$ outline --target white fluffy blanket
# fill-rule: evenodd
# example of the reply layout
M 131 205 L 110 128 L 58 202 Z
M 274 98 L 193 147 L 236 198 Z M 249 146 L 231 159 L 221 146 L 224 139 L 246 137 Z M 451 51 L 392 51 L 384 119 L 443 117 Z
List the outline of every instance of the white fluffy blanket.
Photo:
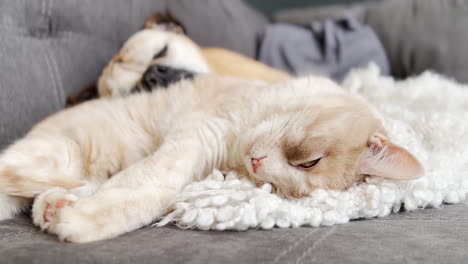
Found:
M 313 192 L 310 197 L 296 200 L 283 199 L 270 193 L 271 186 L 267 185 L 257 188 L 233 173 L 224 176 L 218 171 L 214 171 L 206 180 L 189 185 L 176 199 L 173 205 L 173 211 L 158 223 L 158 227 L 174 221 L 179 227 L 195 227 L 205 230 L 243 230 L 260 227 L 266 229 L 281 227 L 313 226 L 341 224 L 346 223 L 352 219 L 362 218 L 383 217 L 393 212 L 429 207 L 437 207 L 444 203 L 458 203 L 464 201 L 468 192 L 468 86 L 460 84 L 436 74 L 428 72 L 417 77 L 402 81 L 396 81 L 392 78 L 380 76 L 377 67 L 371 65 L 366 69 L 356 70 L 348 75 L 342 85 L 345 89 L 363 96 L 375 105 L 384 116 L 386 127 L 395 142 L 407 148 L 419 158 L 426 170 L 426 176 L 417 180 L 399 182 L 368 177 L 367 182 L 355 186 L 343 192 L 319 190 Z

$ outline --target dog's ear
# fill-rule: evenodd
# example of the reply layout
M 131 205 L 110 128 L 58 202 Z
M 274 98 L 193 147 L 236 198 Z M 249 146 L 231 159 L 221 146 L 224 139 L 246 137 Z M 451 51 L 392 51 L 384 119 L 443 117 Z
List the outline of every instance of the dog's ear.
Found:
M 70 107 L 86 101 L 98 98 L 98 95 L 97 82 L 94 82 L 84 87 L 81 91 L 76 94 L 69 95 L 66 100 L 66 107 Z
M 172 32 L 180 34 L 186 34 L 186 31 L 183 25 L 176 19 L 170 15 L 166 13 L 155 13 L 146 20 L 145 24 L 145 28 L 149 28 L 160 29 L 160 30 Z

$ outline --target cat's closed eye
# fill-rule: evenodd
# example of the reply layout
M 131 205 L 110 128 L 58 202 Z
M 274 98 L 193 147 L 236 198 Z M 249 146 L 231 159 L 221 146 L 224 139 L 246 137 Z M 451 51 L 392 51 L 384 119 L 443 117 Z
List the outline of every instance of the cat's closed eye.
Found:
M 306 169 L 312 168 L 314 166 L 323 158 L 321 156 L 320 158 L 304 163 L 298 165 L 298 167 L 300 167 Z
M 291 164 L 291 165 L 300 169 L 309 169 L 313 167 L 319 163 L 319 161 L 323 158 L 321 157 L 304 163 L 303 163 L 296 165 Z

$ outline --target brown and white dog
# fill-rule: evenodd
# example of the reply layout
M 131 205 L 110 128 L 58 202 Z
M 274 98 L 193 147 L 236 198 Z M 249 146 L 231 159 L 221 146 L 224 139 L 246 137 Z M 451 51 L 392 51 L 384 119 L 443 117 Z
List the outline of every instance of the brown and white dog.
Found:
M 274 83 L 290 78 L 288 74 L 270 67 L 238 53 L 221 48 L 213 47 L 200 47 L 186 35 L 184 27 L 175 19 L 169 15 L 158 13 L 146 20 L 144 29 L 136 33 L 127 40 L 119 52 L 104 69 L 96 85 L 90 85 L 77 94 L 70 96 L 67 100 L 67 105 L 69 106 L 98 97 L 121 97 L 136 92 L 149 91 L 157 87 L 165 87 L 169 84 L 185 78 L 191 78 L 194 74 L 216 73 L 222 75 L 234 76 L 263 81 L 270 83 Z

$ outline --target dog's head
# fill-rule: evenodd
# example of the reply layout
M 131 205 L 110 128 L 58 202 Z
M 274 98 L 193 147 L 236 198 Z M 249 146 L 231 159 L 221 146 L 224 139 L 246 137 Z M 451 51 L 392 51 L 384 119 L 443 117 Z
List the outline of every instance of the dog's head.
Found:
M 186 36 L 184 27 L 170 15 L 162 13 L 155 13 L 145 23 L 145 28 L 131 36 L 124 44 L 120 51 L 107 65 L 96 83 L 89 85 L 77 94 L 71 95 L 67 98 L 67 106 L 72 106 L 82 102 L 100 97 L 121 97 L 136 92 L 149 91 L 157 87 L 165 87 L 171 83 L 187 78 L 192 78 L 194 74 L 203 73 L 208 73 L 210 70 L 207 62 L 201 53 L 199 46 Z
M 171 83 L 184 78 L 189 78 L 198 73 L 206 73 L 210 71 L 208 64 L 202 54 L 198 45 L 184 35 L 185 30 L 176 20 L 165 14 L 156 14 L 146 21 L 144 29 L 138 32 L 126 41 L 119 53 L 115 56 L 105 68 L 98 81 L 97 87 L 99 96 L 106 96 L 119 97 L 127 95 L 131 93 L 146 90 L 150 90 L 154 87 L 164 87 Z

